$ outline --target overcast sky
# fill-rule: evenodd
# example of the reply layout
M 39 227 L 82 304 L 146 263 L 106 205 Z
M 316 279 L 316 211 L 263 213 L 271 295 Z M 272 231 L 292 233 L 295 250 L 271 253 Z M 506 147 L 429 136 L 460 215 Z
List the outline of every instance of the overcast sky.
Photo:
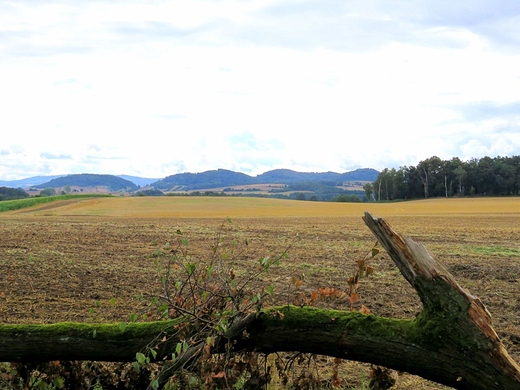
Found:
M 366 167 L 379 169 L 413 165 L 435 155 L 443 159 L 520 155 L 520 0 L 397 1 L 343 0 L 294 1 L 290 0 L 88 1 L 0 0 L 0 179 L 13 180 L 31 176 L 82 173 L 128 174 L 158 179 L 179 172 L 195 172 L 223 168 L 255 175 L 278 167 L 310 172 L 343 172 Z

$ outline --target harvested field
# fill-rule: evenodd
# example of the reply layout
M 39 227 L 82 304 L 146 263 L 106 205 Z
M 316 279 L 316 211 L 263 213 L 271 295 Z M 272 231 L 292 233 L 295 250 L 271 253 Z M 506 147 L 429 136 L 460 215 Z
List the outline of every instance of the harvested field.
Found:
M 364 211 L 386 218 L 398 232 L 423 243 L 453 274 L 461 286 L 480 297 L 494 318 L 494 326 L 512 357 L 520 363 L 520 211 L 520 198 L 439 199 L 385 204 L 327 203 L 250 198 L 148 197 L 123 198 L 115 197 L 56 202 L 0 214 L 0 323 L 49 323 L 61 321 L 126 321 L 132 313 L 142 316 L 146 313 L 136 295 L 157 292 L 157 272 L 151 253 L 173 239 L 178 228 L 189 241 L 189 250 L 194 259 L 207 257 L 221 225 L 225 241 L 250 242 L 243 255 L 236 259 L 236 269 L 250 270 L 262 256 L 278 254 L 291 244 L 288 258 L 272 271 L 270 283 L 275 285 L 275 304 L 290 303 L 296 289 L 290 282 L 292 276 L 305 274 L 304 292 L 327 286 L 345 290 L 347 278 L 355 271 L 355 262 L 369 251 L 375 240 L 361 220 Z M 377 274 L 362 281 L 360 292 L 361 302 L 377 315 L 412 319 L 420 309 L 420 302 L 387 255 L 383 254 L 370 261 Z M 444 387 L 404 374 L 395 389 L 439 389 Z M 327 303 L 331 308 L 348 308 L 347 302 L 341 299 Z M 232 223 L 224 222 L 231 217 Z

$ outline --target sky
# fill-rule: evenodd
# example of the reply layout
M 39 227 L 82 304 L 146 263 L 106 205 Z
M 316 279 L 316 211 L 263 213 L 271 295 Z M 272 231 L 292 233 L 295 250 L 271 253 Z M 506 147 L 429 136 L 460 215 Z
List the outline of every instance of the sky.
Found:
M 433 155 L 447 160 L 520 155 L 520 2 L 516 0 L 373 0 L 252 0 L 94 1 L 0 0 L 0 180 L 15 180 L 33 176 L 82 173 L 123 174 L 157 179 L 183 172 L 200 172 L 220 168 L 255 175 L 281 167 L 304 172 L 345 172 L 360 168 L 384 169 L 415 165 Z

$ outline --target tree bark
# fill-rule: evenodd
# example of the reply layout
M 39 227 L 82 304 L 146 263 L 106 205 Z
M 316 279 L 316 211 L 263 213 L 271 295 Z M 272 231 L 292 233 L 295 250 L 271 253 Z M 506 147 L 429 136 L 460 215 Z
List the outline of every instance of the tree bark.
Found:
M 354 312 L 290 306 L 274 307 L 246 317 L 233 325 L 233 329 L 221 338 L 221 344 L 233 339 L 234 351 L 255 350 L 260 352 L 295 351 L 325 355 L 376 364 L 411 373 L 459 389 L 487 390 L 492 389 L 520 389 L 520 368 L 507 353 L 492 326 L 490 315 L 480 300 L 461 288 L 450 273 L 432 256 L 424 246 L 396 233 L 385 220 L 373 217 L 365 212 L 364 221 L 391 257 L 405 278 L 416 290 L 423 304 L 423 311 L 413 320 L 385 318 Z M 175 325 L 184 319 L 179 319 L 153 323 L 113 324 L 81 324 L 69 323 L 46 325 L 0 325 L 0 361 L 96 360 L 101 361 L 134 361 L 137 352 L 143 352 L 148 347 L 157 347 L 157 360 L 169 356 L 177 343 Z

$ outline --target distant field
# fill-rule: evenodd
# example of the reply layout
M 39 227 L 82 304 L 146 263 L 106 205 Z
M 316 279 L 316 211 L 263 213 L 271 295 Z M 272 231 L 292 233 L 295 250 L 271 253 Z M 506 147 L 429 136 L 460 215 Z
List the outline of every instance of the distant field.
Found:
M 299 217 L 362 216 L 364 211 L 368 211 L 375 215 L 385 216 L 402 215 L 430 215 L 503 214 L 520 213 L 520 197 L 495 198 L 434 199 L 389 203 L 352 203 L 316 202 L 242 197 L 191 197 L 118 197 L 73 199 L 54 202 L 10 212 L 9 214 L 60 216 L 74 216 L 89 215 L 113 217 L 156 218 L 220 218 L 291 217 Z

